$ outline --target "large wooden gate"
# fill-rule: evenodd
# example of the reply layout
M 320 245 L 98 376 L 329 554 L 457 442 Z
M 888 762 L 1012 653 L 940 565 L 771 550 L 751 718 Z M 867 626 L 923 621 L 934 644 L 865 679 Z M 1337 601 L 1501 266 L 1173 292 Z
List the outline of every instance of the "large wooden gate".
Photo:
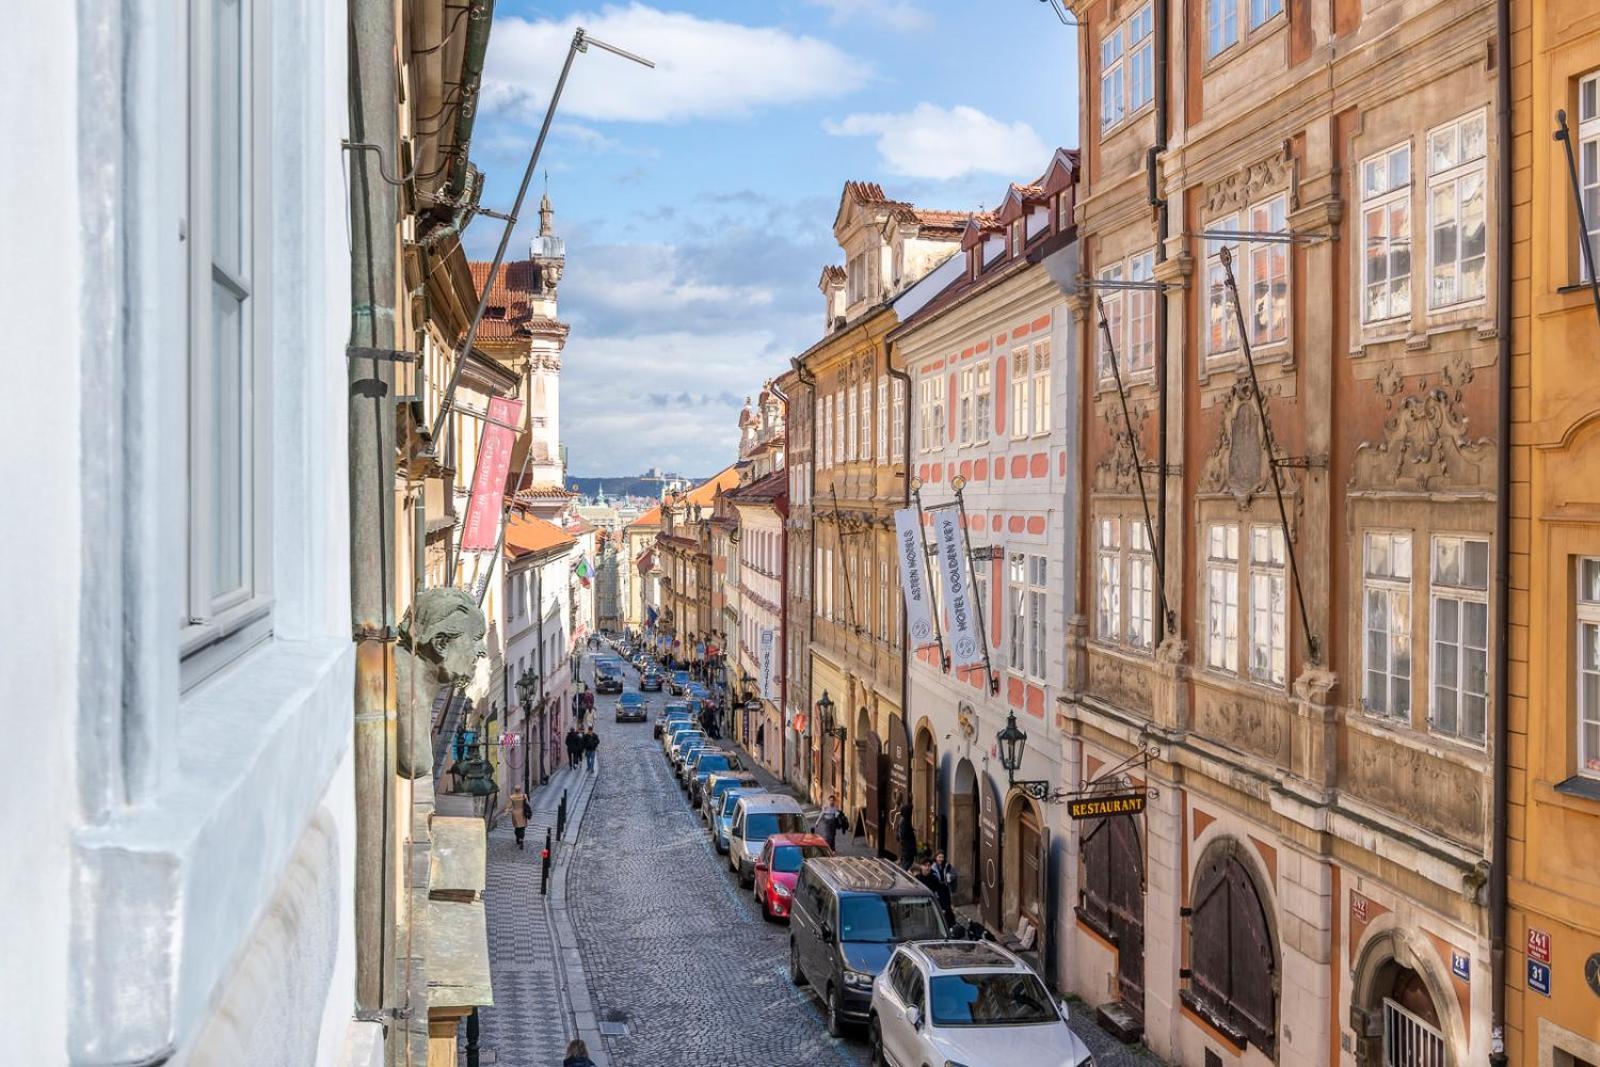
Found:
M 1105 817 L 1087 827 L 1082 838 L 1083 878 L 1082 916 L 1118 948 L 1118 1001 L 1136 1019 L 1142 1021 L 1144 1010 L 1144 913 L 1142 853 L 1137 818 L 1125 816 Z
M 883 783 L 881 779 L 882 747 L 879 736 L 874 732 L 869 732 L 857 741 L 857 769 L 862 785 L 864 809 L 863 813 L 864 829 L 869 847 L 878 850 L 882 837 Z

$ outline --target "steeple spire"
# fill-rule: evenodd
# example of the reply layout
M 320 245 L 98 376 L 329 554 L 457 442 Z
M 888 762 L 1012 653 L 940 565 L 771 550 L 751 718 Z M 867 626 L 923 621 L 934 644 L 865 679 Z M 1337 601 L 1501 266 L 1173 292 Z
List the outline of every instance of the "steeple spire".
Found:
M 548 193 L 548 172 L 545 172 L 545 189 L 541 199 L 539 210 L 540 222 L 540 228 L 539 232 L 541 236 L 549 236 L 553 234 L 553 208 Z

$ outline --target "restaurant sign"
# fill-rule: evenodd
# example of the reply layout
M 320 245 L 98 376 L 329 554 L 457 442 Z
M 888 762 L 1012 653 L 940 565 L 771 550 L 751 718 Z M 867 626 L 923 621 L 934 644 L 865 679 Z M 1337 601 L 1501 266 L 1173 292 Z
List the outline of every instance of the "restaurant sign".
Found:
M 1146 808 L 1146 795 L 1143 791 L 1134 793 L 1107 795 L 1067 800 L 1067 810 L 1070 817 L 1075 820 L 1098 818 L 1109 816 L 1141 814 Z

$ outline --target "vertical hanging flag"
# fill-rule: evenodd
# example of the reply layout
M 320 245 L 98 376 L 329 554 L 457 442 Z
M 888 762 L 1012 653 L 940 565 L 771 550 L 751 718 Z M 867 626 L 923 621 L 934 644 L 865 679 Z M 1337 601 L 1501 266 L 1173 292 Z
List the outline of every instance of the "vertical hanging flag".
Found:
M 765 628 L 760 631 L 758 644 L 759 652 L 760 696 L 769 700 L 775 699 L 774 682 L 774 659 L 775 631 L 770 628 Z
M 490 399 L 475 465 L 469 505 L 463 526 L 460 548 L 461 552 L 493 552 L 497 546 L 516 426 L 520 423 L 522 401 L 497 397 Z
M 926 564 L 926 554 L 918 510 L 913 506 L 895 511 L 898 560 L 903 596 L 907 613 L 907 631 L 913 648 L 919 648 L 935 643 L 935 636 Z
M 930 509 L 934 523 L 944 595 L 951 663 L 955 667 L 971 666 L 985 662 L 968 582 L 969 565 L 965 532 L 962 527 L 960 509 L 953 505 Z

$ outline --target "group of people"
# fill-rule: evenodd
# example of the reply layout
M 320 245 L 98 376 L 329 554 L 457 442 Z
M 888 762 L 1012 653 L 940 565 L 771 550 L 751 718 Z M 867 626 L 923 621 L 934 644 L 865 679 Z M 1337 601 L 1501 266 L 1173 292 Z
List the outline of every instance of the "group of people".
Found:
M 591 772 L 595 770 L 595 758 L 599 745 L 599 738 L 591 725 L 580 731 L 576 726 L 568 730 L 565 741 L 570 768 L 577 769 L 580 759 L 586 764 L 586 769 Z
M 944 850 L 918 849 L 912 804 L 906 800 L 896 811 L 895 829 L 897 853 L 901 866 L 913 877 L 928 887 L 935 894 L 948 926 L 955 923 L 953 900 L 957 879 L 957 869 L 949 863 Z M 829 793 L 827 799 L 812 826 L 812 832 L 823 838 L 830 849 L 836 850 L 839 830 L 849 828 L 850 821 L 838 806 L 838 793 Z

